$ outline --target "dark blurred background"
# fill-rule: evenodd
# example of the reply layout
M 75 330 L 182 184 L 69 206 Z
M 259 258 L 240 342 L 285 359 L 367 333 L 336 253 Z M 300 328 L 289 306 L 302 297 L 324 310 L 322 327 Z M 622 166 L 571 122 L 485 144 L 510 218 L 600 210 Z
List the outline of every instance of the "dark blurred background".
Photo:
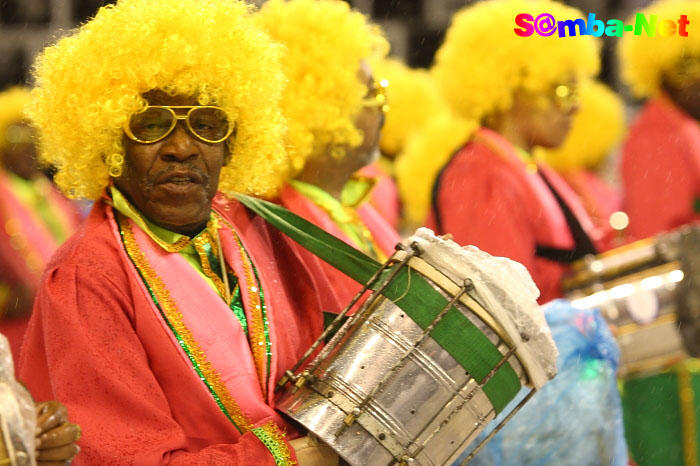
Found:
M 58 34 L 79 24 L 95 14 L 100 6 L 113 2 L 101 0 L 0 0 L 0 89 L 13 84 L 26 83 L 33 55 Z M 348 0 L 355 8 L 371 16 L 384 27 L 392 44 L 392 54 L 402 58 L 410 65 L 426 67 L 431 64 L 435 51 L 440 44 L 452 13 L 464 6 L 474 2 L 470 0 Z M 566 2 L 579 8 L 585 13 L 594 12 L 599 19 L 626 18 L 632 10 L 648 4 L 650 0 L 571 0 Z M 614 64 L 611 59 L 614 41 L 606 38 L 603 59 L 602 78 L 618 89 Z

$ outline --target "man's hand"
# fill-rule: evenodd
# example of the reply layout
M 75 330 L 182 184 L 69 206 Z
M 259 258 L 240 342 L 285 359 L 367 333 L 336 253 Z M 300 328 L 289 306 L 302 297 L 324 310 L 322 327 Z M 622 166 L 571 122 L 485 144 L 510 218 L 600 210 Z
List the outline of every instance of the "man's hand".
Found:
M 316 440 L 313 436 L 310 435 L 289 441 L 296 454 L 298 462 L 298 466 L 338 466 L 339 462 L 339 456 L 328 446 Z
M 68 423 L 67 412 L 65 407 L 62 403 L 55 401 L 36 403 L 37 422 L 36 437 L 37 466 L 65 466 L 67 462 L 74 458 L 80 449 L 75 443 L 81 436 L 80 426 Z

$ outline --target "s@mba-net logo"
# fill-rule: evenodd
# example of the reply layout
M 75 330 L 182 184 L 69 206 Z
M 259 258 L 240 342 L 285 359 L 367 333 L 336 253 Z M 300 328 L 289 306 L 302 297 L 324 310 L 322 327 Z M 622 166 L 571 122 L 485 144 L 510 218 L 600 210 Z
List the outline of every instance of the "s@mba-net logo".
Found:
M 596 18 L 594 13 L 588 14 L 588 21 L 580 18 L 575 20 L 569 19 L 557 21 L 554 16 L 548 13 L 539 14 L 536 18 L 527 13 L 520 13 L 515 18 L 515 23 L 517 27 L 513 29 L 519 37 L 529 37 L 535 32 L 541 36 L 551 36 L 558 31 L 558 37 L 563 37 L 581 35 L 591 35 L 597 37 L 605 35 L 611 37 L 622 37 L 624 32 L 631 32 L 639 37 L 643 33 L 650 37 L 655 37 L 657 34 L 662 37 L 669 37 L 677 34 L 682 37 L 688 37 L 688 27 L 690 23 L 686 15 L 681 15 L 677 20 L 671 19 L 659 19 L 656 14 L 648 16 L 642 13 L 637 13 L 633 24 L 625 24 L 620 20 L 614 19 L 604 22 Z

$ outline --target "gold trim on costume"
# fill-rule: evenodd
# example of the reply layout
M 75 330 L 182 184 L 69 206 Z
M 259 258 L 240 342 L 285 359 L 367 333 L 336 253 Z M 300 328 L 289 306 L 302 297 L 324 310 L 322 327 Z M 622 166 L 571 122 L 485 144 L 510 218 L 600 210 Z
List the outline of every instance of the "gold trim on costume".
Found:
M 225 223 L 230 229 L 238 247 L 244 271 L 249 300 L 248 307 L 250 318 L 248 324 L 248 335 L 250 346 L 258 373 L 259 382 L 264 396 L 267 394 L 267 344 L 263 319 L 263 315 L 262 304 L 259 293 L 259 285 L 253 271 L 253 266 L 245 251 L 243 244 L 234 228 L 224 219 L 214 212 L 217 219 Z
M 209 384 L 213 389 L 231 418 L 243 434 L 253 429 L 253 423 L 245 415 L 224 384 L 220 375 L 207 359 L 206 355 L 188 328 L 183 321 L 183 317 L 162 280 L 151 266 L 145 254 L 139 247 L 132 229 L 131 223 L 127 220 L 117 222 L 123 234 L 124 242 L 128 253 L 158 301 L 166 319 L 187 345 L 191 356 L 195 361 Z M 123 216 L 117 212 L 117 216 Z

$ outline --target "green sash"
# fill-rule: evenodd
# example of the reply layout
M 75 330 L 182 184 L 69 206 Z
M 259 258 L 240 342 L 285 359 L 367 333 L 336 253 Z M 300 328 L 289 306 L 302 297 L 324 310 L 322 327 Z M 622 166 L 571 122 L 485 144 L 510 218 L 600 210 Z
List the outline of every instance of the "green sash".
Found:
M 281 206 L 248 196 L 238 195 L 237 200 L 308 250 L 359 283 L 366 284 L 381 267 L 378 262 Z M 504 356 L 473 323 L 453 306 L 430 332 L 430 336 L 444 349 L 477 381 L 483 381 Z M 382 294 L 393 301 L 398 306 L 423 329 L 427 328 L 449 301 L 433 288 L 422 276 L 403 267 Z M 521 383 L 510 364 L 506 363 L 500 367 L 484 387 L 485 392 L 498 414 L 512 400 L 521 388 Z M 392 266 L 383 273 L 391 274 Z

